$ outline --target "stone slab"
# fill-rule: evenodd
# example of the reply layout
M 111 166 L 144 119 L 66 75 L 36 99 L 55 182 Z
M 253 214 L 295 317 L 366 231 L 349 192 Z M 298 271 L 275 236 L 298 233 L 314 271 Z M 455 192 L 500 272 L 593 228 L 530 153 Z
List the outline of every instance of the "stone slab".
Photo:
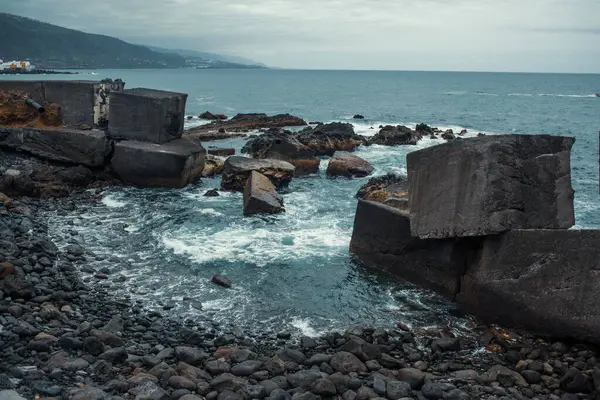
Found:
M 135 140 L 160 144 L 181 138 L 183 131 L 187 94 L 140 88 L 111 92 L 109 100 L 109 117 L 108 129 L 111 137 L 119 139 Z
M 111 167 L 116 176 L 126 183 L 140 187 L 158 187 L 181 188 L 200 179 L 204 167 L 205 155 L 205 150 L 199 143 L 190 141 L 186 139 L 178 139 L 161 145 L 157 144 L 137 141 L 122 141 L 115 144 L 114 154 L 111 163 Z
M 90 167 L 100 167 L 106 164 L 111 151 L 111 144 L 104 131 L 96 130 L 84 130 L 64 129 L 50 130 L 31 128 L 10 128 L 0 127 L 0 147 L 26 152 L 47 160 L 83 165 Z
M 486 238 L 479 256 L 471 263 L 463 279 L 457 301 L 464 310 L 482 317 L 488 321 L 525 329 L 544 335 L 561 338 L 568 337 L 600 343 L 600 302 L 598 298 L 600 291 L 600 230 L 515 230 Z
M 573 190 L 571 185 L 570 152 L 575 139 L 570 137 L 543 135 L 492 135 L 458 140 L 407 154 L 409 186 L 409 202 L 412 235 L 422 238 L 437 238 L 479 236 L 501 233 L 510 229 L 565 229 L 574 225 Z
M 395 208 L 371 201 L 359 200 L 356 213 L 350 247 L 350 251 L 367 267 L 384 272 L 411 282 L 434 290 L 452 299 L 460 287 L 460 279 L 464 270 L 471 242 L 478 239 L 458 239 L 425 240 L 412 237 L 410 230 L 410 219 L 408 214 Z
M 243 199 L 244 197 L 244 215 L 263 214 L 274 214 L 284 212 L 283 200 L 277 192 L 275 187 L 271 181 L 267 177 L 256 171 L 252 171 L 245 185 Z
M 285 161 L 269 159 L 252 159 L 247 157 L 237 156 L 231 156 L 225 161 L 221 184 L 221 188 L 225 190 L 244 191 L 244 186 L 252 171 L 257 171 L 269 178 L 276 188 L 286 187 L 294 176 L 295 168 L 293 165 Z

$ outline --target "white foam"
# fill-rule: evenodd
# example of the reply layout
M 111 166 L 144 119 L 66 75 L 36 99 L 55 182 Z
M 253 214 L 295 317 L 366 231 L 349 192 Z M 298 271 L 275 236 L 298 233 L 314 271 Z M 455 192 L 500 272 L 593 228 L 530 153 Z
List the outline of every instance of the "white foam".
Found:
M 223 216 L 224 214 L 215 210 L 214 208 L 205 208 L 207 209 L 202 209 L 198 210 L 199 213 L 204 215 Z
M 301 332 L 302 335 L 310 337 L 317 337 L 325 333 L 324 331 L 318 331 L 311 326 L 311 321 L 306 318 L 302 318 L 296 317 L 292 319 L 290 324 Z
M 126 206 L 127 204 L 128 203 L 117 199 L 114 195 L 107 195 L 102 198 L 102 203 L 108 207 L 113 208 L 121 208 Z

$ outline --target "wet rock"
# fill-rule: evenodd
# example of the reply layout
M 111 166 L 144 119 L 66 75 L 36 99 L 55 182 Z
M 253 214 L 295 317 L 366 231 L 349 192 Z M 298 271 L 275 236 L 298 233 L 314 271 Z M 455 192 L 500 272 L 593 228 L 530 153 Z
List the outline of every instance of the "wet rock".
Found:
M 12 390 L 1 390 L 0 393 L 0 400 L 26 400 L 26 399 L 20 396 L 16 391 Z
M 222 114 L 214 114 L 208 111 L 206 111 L 198 116 L 198 118 L 208 120 L 225 120 L 229 118 L 226 115 Z
M 206 197 L 219 197 L 220 195 L 217 189 L 210 189 L 212 190 L 208 190 L 204 195 Z
M 323 363 L 328 363 L 331 359 L 332 355 L 328 354 L 326 354 L 318 353 L 309 358 L 305 363 L 305 364 L 310 366 L 315 365 L 320 365 Z
M 256 171 L 267 177 L 277 189 L 287 186 L 294 176 L 295 167 L 291 164 L 285 161 L 266 159 L 251 159 L 246 157 L 236 156 L 231 156 L 225 161 L 221 184 L 221 188 L 225 190 L 240 191 L 244 191 L 244 186 L 252 171 Z
M 380 397 L 370 388 L 365 386 L 361 386 L 358 390 L 356 400 L 363 400 L 374 399 Z
M 316 157 L 314 151 L 297 140 L 295 136 L 291 132 L 275 130 L 249 140 L 242 150 L 242 153 L 250 153 L 254 158 L 263 159 L 273 159 L 287 161 L 295 167 L 294 176 L 302 176 L 319 172 L 320 159 Z
M 88 353 L 94 356 L 98 356 L 104 352 L 104 346 L 101 341 L 97 337 L 91 336 L 86 338 L 85 337 L 83 344 L 83 350 Z
M 375 144 L 388 146 L 409 145 L 416 145 L 423 136 L 421 133 L 412 130 L 405 126 L 392 126 L 388 125 L 383 127 L 379 132 L 369 139 L 368 144 L 370 145 Z
M 41 305 L 40 316 L 47 321 L 55 319 L 60 319 L 61 315 L 60 311 L 53 304 L 47 303 L 45 303 Z
M 496 381 L 500 383 L 503 387 L 508 387 L 516 385 L 521 387 L 526 385 L 525 379 L 517 372 L 513 371 L 506 367 L 499 365 L 497 365 L 490 368 L 482 377 L 485 382 L 492 382 Z
M 378 395 L 382 396 L 386 396 L 387 391 L 386 382 L 381 376 L 375 376 L 373 382 L 373 389 Z
M 107 393 L 97 388 L 92 386 L 87 385 L 79 389 L 77 389 L 71 392 L 70 400 L 111 400 L 113 397 Z
M 190 365 L 184 362 L 179 362 L 177 365 L 177 371 L 179 375 L 195 382 L 201 381 L 201 380 L 209 382 L 212 380 L 212 376 L 208 372 L 203 369 L 197 368 Z
M 406 382 L 410 385 L 412 389 L 418 389 L 424 384 L 425 378 L 425 373 L 417 369 L 413 368 L 404 368 L 399 370 L 397 376 L 400 381 Z
M 139 385 L 134 388 L 129 390 L 129 393 L 139 399 L 154 400 L 170 400 L 168 393 L 151 380 L 146 379 L 142 381 Z
M 114 334 L 96 329 L 90 330 L 90 335 L 98 338 L 104 343 L 113 347 L 118 347 L 123 345 L 123 339 Z
M 232 282 L 227 278 L 221 275 L 217 274 L 215 274 L 211 279 L 212 282 L 218 285 L 226 288 L 230 288 L 232 286 Z
M 390 206 L 404 211 L 408 211 L 408 181 L 406 177 L 399 175 L 389 174 L 383 176 L 371 178 L 368 182 L 360 188 L 356 195 L 357 198 L 376 202 Z
M 369 175 L 374 171 L 374 167 L 368 162 L 355 155 L 345 152 L 339 151 L 334 154 L 329 163 L 326 172 L 327 176 L 341 176 L 349 178 L 356 177 L 364 177 Z
M 205 159 L 204 167 L 202 171 L 202 177 L 212 177 L 223 173 L 225 161 L 217 156 L 207 155 Z
M 266 398 L 269 400 L 290 400 L 293 398 L 292 397 L 289 393 L 282 389 L 276 389 Z
M 297 140 L 315 152 L 315 156 L 332 156 L 337 151 L 354 151 L 360 145 L 366 143 L 366 139 L 355 133 L 352 124 L 335 122 L 337 123 L 333 123 L 320 125 L 312 129 L 308 129 L 297 134 L 296 136 Z
M 421 392 L 425 398 L 429 400 L 433 400 L 442 399 L 444 396 L 444 392 L 439 384 L 432 382 L 426 382 L 421 389 Z
M 347 374 L 351 372 L 366 372 L 367 370 L 366 366 L 354 355 L 350 353 L 346 352 L 338 352 L 332 356 L 330 363 L 333 369 L 340 373 Z
M 360 114 L 357 114 L 353 116 L 353 119 L 362 119 L 366 118 L 364 116 Z
M 282 361 L 287 362 L 294 362 L 301 365 L 305 363 L 306 359 L 306 356 L 300 351 L 287 348 L 278 352 L 277 355 Z
M 379 360 L 378 361 L 383 367 L 393 369 L 397 369 L 405 367 L 405 364 L 401 361 L 387 354 L 383 354 Z
M 246 183 L 244 190 L 244 214 L 245 216 L 257 214 L 274 214 L 284 212 L 283 201 L 282 197 L 277 192 L 275 187 L 267 177 L 255 171 L 252 171 Z
M 210 383 L 211 387 L 215 390 L 220 392 L 226 390 L 237 391 L 245 387 L 247 381 L 241 378 L 235 376 L 229 373 L 223 373 L 213 379 Z
M 285 371 L 285 365 L 284 361 L 279 358 L 278 356 L 274 356 L 264 362 L 263 367 L 266 371 L 268 371 L 271 376 L 275 376 L 283 374 Z
M 593 383 L 589 377 L 577 369 L 572 367 L 560 380 L 560 387 L 564 390 L 569 393 L 590 393 L 593 389 Z
M 438 338 L 440 339 L 435 339 L 432 343 L 431 347 L 434 352 L 460 351 L 461 347 L 460 340 L 459 338 Z

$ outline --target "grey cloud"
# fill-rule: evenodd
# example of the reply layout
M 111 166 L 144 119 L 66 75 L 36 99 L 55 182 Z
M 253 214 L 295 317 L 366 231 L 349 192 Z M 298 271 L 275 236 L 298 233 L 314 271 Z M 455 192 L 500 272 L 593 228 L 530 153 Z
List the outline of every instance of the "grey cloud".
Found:
M 600 3 L 596 0 L 437 0 L 226 0 L 1 0 L 0 11 L 6 11 L 85 31 L 116 36 L 132 42 L 226 53 L 253 58 L 274 66 L 309 68 L 439 69 L 530 70 L 547 70 L 600 71 L 600 52 L 591 38 L 600 32 L 600 26 L 596 18 L 600 13 Z M 555 60 L 567 54 L 586 63 Z

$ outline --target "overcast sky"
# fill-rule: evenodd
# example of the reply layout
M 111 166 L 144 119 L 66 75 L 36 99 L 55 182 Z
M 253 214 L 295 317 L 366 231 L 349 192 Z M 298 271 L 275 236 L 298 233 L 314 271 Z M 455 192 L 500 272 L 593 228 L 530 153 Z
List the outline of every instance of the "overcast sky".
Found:
M 33 0 L 0 0 L 0 11 L 17 14 L 76 29 L 119 37 L 130 42 L 221 53 L 246 57 L 274 66 L 290 68 L 430 70 L 576 72 L 600 72 L 600 0 Z

